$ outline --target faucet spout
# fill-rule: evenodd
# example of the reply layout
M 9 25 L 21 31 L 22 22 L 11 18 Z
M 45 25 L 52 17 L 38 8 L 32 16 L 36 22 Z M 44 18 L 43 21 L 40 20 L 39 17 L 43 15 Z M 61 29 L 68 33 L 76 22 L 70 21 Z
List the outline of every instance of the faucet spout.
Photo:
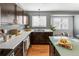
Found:
M 7 39 L 6 34 L 2 33 L 3 34 L 0 34 L 1 37 L 3 37 L 3 39 L 6 43 L 7 41 Z

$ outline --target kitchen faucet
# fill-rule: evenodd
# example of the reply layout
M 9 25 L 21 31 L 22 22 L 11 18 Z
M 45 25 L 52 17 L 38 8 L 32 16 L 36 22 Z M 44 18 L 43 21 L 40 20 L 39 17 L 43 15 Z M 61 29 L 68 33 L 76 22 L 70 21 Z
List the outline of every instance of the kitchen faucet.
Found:
M 3 32 L 5 31 L 2 29 L 0 29 L 0 37 L 3 37 L 3 39 L 6 43 L 7 39 L 7 34 Z
M 70 35 L 66 32 L 61 33 L 62 36 L 68 36 Z

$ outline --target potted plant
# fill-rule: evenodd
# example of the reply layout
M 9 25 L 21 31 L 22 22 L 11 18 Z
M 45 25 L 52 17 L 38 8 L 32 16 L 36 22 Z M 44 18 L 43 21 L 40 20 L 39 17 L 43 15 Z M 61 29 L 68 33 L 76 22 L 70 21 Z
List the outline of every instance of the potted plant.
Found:
M 50 28 L 54 34 L 54 30 L 55 32 L 56 30 L 55 26 L 50 25 Z

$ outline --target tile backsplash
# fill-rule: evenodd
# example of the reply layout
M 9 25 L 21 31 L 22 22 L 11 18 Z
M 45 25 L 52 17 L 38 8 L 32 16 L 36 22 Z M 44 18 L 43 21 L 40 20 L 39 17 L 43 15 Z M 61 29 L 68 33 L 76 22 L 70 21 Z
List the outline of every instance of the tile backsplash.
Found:
M 18 24 L 14 25 L 12 25 L 4 24 L 0 26 L 0 29 L 4 29 L 4 30 L 8 31 L 12 29 L 16 29 L 20 30 L 24 29 L 25 26 L 23 25 L 16 25 Z

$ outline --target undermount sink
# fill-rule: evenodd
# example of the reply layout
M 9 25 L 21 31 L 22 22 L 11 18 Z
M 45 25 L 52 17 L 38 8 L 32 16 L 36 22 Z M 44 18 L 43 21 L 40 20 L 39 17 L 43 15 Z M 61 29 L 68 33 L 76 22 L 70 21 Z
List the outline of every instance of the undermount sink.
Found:
M 45 30 L 43 29 L 36 29 L 33 31 L 38 32 L 45 32 Z

